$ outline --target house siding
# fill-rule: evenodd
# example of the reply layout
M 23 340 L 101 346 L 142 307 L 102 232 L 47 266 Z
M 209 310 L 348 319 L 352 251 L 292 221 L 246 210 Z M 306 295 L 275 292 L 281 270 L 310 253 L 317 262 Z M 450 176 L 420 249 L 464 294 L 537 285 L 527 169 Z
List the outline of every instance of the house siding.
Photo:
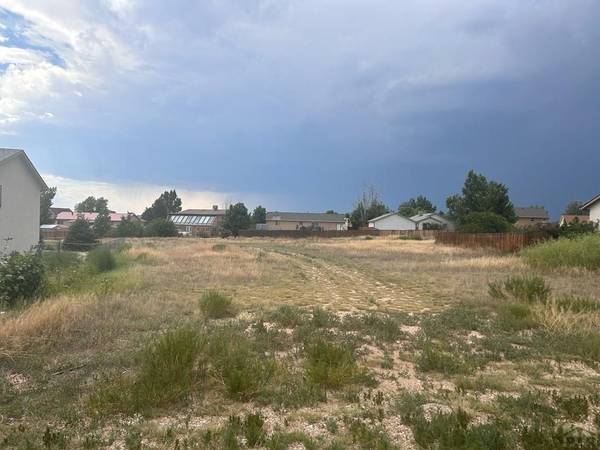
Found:
M 416 229 L 416 225 L 413 221 L 398 214 L 394 214 L 375 221 L 369 223 L 369 228 L 374 228 L 380 230 L 396 230 L 403 231 L 414 230 Z
M 0 253 L 16 251 L 20 252 L 27 251 L 38 244 L 40 235 L 39 227 L 40 216 L 40 195 L 41 189 L 37 179 L 33 175 L 26 161 L 21 157 L 14 157 L 0 165 L 0 183 L 2 187 L 0 213 Z
M 590 217 L 590 221 L 600 224 L 600 201 L 593 205 L 589 208 L 590 214 L 589 219 Z

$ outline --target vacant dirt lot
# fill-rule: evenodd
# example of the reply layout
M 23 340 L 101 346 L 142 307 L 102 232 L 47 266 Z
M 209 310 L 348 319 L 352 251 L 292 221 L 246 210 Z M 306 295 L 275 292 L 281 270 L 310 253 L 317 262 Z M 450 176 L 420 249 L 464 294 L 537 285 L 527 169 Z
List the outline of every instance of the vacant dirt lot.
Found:
M 428 241 L 359 238 L 319 240 L 231 239 L 198 240 L 192 239 L 136 240 L 120 251 L 117 270 L 76 278 L 73 267 L 51 275 L 58 288 L 40 302 L 0 314 L 0 445 L 9 448 L 332 448 L 598 448 L 600 360 L 599 305 L 600 280 L 597 273 L 573 269 L 534 274 L 518 257 L 440 246 Z M 544 287 L 507 288 L 502 298 L 490 296 L 488 283 L 538 274 Z M 575 438 L 581 447 L 564 445 Z

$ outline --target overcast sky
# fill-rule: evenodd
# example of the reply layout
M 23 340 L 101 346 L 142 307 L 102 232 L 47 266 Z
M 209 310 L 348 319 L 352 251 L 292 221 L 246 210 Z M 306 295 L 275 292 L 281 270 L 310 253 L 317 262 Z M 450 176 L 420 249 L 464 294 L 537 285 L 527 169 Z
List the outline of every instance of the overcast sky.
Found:
M 425 194 L 443 209 L 447 195 L 458 192 L 469 168 L 506 184 L 517 207 L 541 203 L 556 217 L 570 199 L 586 200 L 600 192 L 600 0 L 169 0 L 0 0 L 0 147 L 24 148 L 50 184 L 59 186 L 58 202 L 70 206 L 81 196 L 107 194 L 112 208 L 139 211 L 164 187 L 174 187 L 184 193 L 184 207 L 208 208 L 214 202 L 246 201 L 249 207 L 262 202 L 270 210 L 349 211 L 364 186 L 374 184 L 391 208 L 409 197 Z

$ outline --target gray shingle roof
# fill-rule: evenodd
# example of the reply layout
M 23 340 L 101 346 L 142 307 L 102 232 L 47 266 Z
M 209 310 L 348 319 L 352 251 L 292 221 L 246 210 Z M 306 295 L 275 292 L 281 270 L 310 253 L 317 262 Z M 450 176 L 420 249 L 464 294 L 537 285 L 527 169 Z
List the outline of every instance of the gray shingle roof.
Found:
M 201 215 L 212 216 L 210 215 L 218 216 L 225 215 L 226 211 L 225 209 L 187 209 L 180 212 L 172 214 L 173 215 Z
M 266 218 L 267 221 L 280 221 L 303 222 L 321 222 L 344 223 L 346 217 L 342 214 L 314 213 L 281 212 L 275 211 L 273 212 L 268 212 Z
M 518 218 L 539 218 L 548 219 L 549 217 L 548 212 L 542 207 L 516 207 L 515 212 Z

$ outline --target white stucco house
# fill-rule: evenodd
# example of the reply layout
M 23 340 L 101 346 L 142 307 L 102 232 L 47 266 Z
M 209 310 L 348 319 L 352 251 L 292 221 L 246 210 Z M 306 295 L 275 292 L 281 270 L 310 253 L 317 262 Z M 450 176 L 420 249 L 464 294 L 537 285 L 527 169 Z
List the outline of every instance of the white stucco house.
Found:
M 40 231 L 40 193 L 48 187 L 23 150 L 9 149 L 0 149 L 0 255 L 16 251 L 20 252 L 28 251 L 39 243 Z
M 439 214 L 435 213 L 426 213 L 409 217 L 416 225 L 416 230 L 439 229 L 450 231 L 454 231 L 455 229 L 454 223 Z
M 414 221 L 407 217 L 403 216 L 396 212 L 392 212 L 380 216 L 370 220 L 369 219 L 368 226 L 375 229 L 380 230 L 407 231 L 416 229 L 416 225 Z
M 582 206 L 581 209 L 589 211 L 589 221 L 591 222 L 600 224 L 600 194 L 599 194 L 593 198 Z

